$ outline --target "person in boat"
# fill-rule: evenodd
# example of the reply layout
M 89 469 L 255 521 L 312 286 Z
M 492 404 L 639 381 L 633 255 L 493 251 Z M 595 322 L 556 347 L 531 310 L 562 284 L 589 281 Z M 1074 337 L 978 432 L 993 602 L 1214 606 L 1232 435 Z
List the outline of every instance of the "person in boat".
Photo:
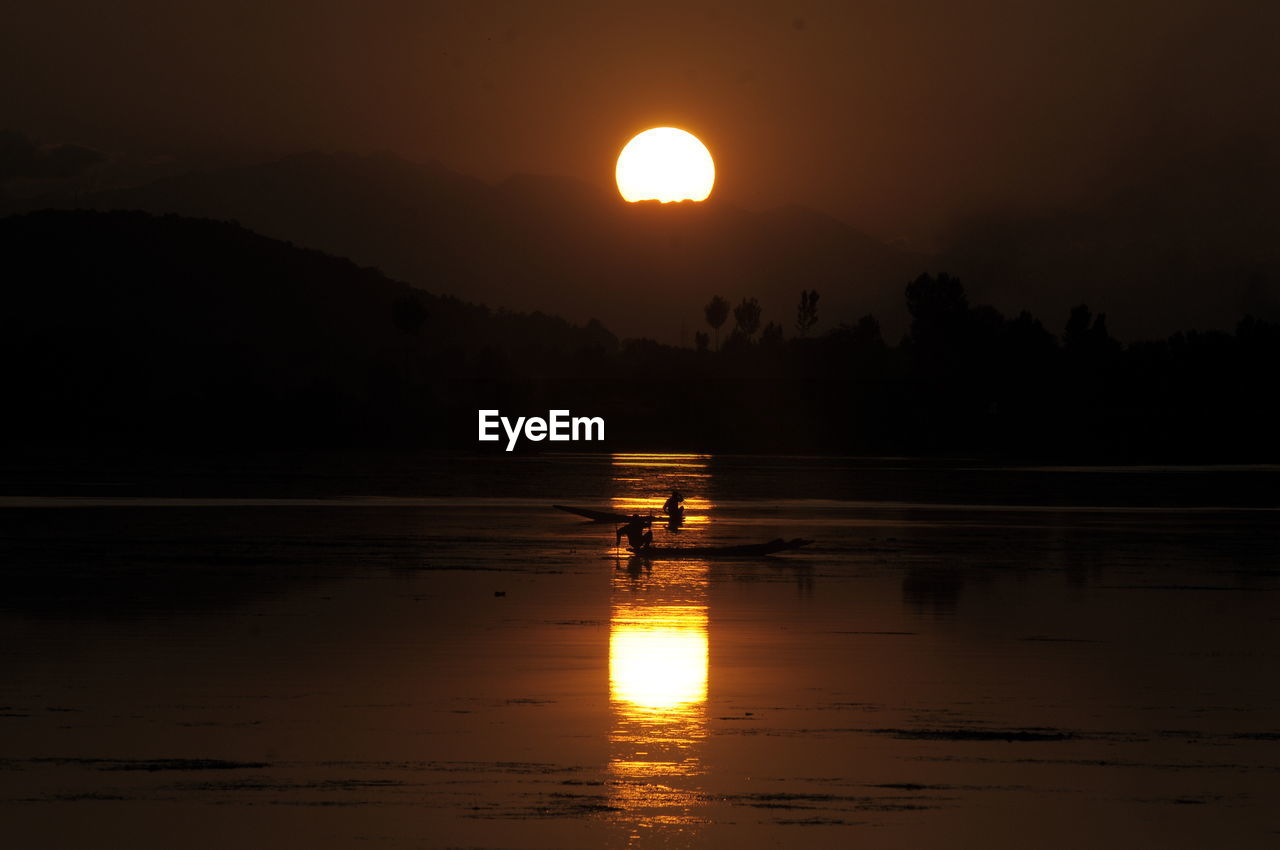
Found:
M 673 490 L 670 496 L 663 505 L 663 510 L 666 515 L 673 518 L 679 516 L 684 512 L 681 503 L 685 500 L 682 494 L 677 490 Z
M 632 551 L 638 552 L 651 546 L 653 542 L 652 518 L 635 515 L 631 517 L 629 521 L 616 531 L 616 542 L 620 543 L 624 535 L 628 538 L 629 547 Z

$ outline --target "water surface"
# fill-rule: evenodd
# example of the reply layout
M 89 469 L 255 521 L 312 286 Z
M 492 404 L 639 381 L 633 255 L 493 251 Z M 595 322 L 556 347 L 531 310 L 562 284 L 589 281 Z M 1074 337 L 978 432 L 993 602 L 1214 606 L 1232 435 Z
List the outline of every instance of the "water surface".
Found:
M 901 460 L 574 455 L 314 465 L 207 466 L 52 475 L 17 469 L 0 491 L 0 550 L 7 589 L 0 604 L 0 822 L 13 846 L 219 847 L 286 843 L 319 847 L 886 847 L 1273 846 L 1280 837 L 1280 720 L 1277 468 L 1017 468 Z M 689 520 L 677 531 L 655 526 L 664 545 L 812 537 L 813 547 L 775 558 L 641 563 L 616 550 L 612 528 L 550 511 L 552 501 L 655 513 L 673 485 L 688 496 Z

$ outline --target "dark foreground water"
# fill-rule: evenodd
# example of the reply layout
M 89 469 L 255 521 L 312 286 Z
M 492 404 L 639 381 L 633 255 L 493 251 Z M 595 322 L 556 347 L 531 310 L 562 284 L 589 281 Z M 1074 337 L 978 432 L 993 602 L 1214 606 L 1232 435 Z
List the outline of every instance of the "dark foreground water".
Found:
M 1015 469 L 908 461 L 631 455 L 336 464 L 261 463 L 240 474 L 217 465 L 50 475 L 30 466 L 6 477 L 0 503 L 0 841 L 11 847 L 984 847 L 1272 847 L 1280 843 L 1280 468 Z M 689 497 L 689 522 L 677 533 L 658 526 L 660 543 L 755 542 L 778 536 L 816 539 L 808 550 L 768 559 L 640 563 L 614 554 L 612 529 L 549 510 L 551 501 L 649 511 L 674 483 Z

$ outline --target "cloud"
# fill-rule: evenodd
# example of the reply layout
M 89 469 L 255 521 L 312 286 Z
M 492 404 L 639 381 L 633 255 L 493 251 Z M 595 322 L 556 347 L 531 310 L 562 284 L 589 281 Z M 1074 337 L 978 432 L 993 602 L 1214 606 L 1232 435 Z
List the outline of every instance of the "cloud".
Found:
M 78 176 L 88 169 L 104 160 L 103 154 L 96 150 L 75 144 L 39 145 L 21 132 L 10 130 L 0 130 L 0 184 L 18 178 L 51 179 L 64 179 Z

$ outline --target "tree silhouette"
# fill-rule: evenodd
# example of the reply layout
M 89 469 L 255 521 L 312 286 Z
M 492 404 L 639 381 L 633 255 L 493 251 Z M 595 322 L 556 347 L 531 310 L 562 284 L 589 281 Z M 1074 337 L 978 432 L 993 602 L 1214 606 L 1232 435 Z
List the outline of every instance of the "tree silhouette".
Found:
M 942 379 L 961 368 L 961 361 L 973 352 L 971 336 L 978 319 L 970 308 L 963 286 L 959 279 L 942 272 L 936 278 L 926 273 L 921 275 L 906 286 L 905 293 L 906 305 L 911 316 L 910 337 L 914 359 L 929 372 Z
M 716 294 L 704 308 L 706 322 L 713 330 L 715 334 L 715 340 L 717 351 L 719 347 L 719 340 L 718 335 L 720 327 L 724 324 L 728 317 L 730 310 L 730 306 L 727 300 Z
M 1113 343 L 1107 328 L 1105 313 L 1092 314 L 1087 305 L 1081 304 L 1072 309 L 1063 333 L 1063 344 L 1068 351 L 1085 350 L 1104 350 L 1111 347 Z
M 853 344 L 859 347 L 883 347 L 884 343 L 882 333 L 881 325 L 878 319 L 872 314 L 867 314 L 858 319 L 854 326 L 841 326 L 847 329 L 848 337 Z
M 796 327 L 798 335 L 805 338 L 817 322 L 817 305 L 819 298 L 819 293 L 815 290 L 802 290 L 797 310 Z
M 762 309 L 756 298 L 744 298 L 740 304 L 732 310 L 736 326 L 748 339 L 752 338 L 760 326 Z
M 912 318 L 912 334 L 919 335 L 922 331 L 928 333 L 936 325 L 948 324 L 968 311 L 968 301 L 960 280 L 946 273 L 939 274 L 936 279 L 925 272 L 907 285 L 905 293 L 907 309 Z
M 392 313 L 394 322 L 403 333 L 414 335 L 419 334 L 428 317 L 427 312 L 420 299 L 412 295 L 404 295 L 392 302 Z
M 783 344 L 784 339 L 782 326 L 773 322 L 769 322 L 764 328 L 761 334 L 760 346 L 770 349 L 779 349 Z

